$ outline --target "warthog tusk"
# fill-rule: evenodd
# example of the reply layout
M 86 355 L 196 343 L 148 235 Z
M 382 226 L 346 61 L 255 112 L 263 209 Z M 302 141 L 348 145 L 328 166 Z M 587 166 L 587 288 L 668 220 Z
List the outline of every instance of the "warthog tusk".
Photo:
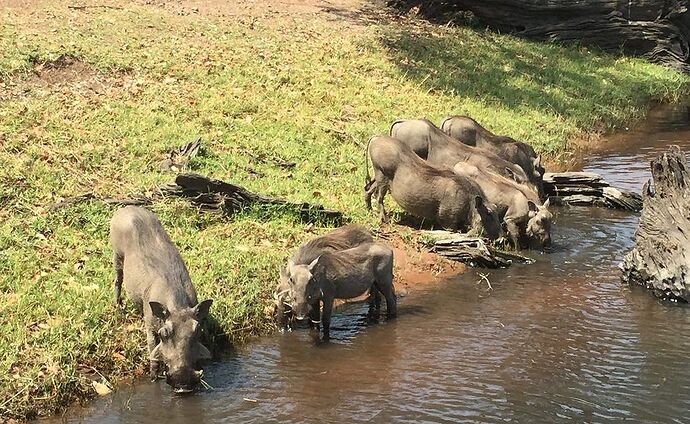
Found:
M 320 324 L 321 322 L 321 320 L 315 321 L 316 320 L 311 320 L 312 323 Z
M 202 379 L 201 378 L 200 382 L 205 389 L 208 390 L 213 390 L 213 387 L 211 386 L 206 382 Z
M 203 375 L 203 370 L 195 370 L 194 372 L 196 376 L 197 376 L 200 380 Z
M 280 298 L 283 295 L 289 292 L 289 289 L 285 289 L 287 290 L 284 290 L 275 294 L 274 297 L 276 300 Z

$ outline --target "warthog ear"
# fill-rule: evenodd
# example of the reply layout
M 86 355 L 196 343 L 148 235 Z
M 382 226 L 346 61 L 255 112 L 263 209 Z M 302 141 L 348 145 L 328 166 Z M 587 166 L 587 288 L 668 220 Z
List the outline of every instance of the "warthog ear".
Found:
M 209 313 L 209 310 L 213 302 L 213 300 L 209 299 L 197 304 L 194 308 L 194 312 L 198 321 L 200 321 L 207 317 Z
M 529 211 L 528 215 L 531 219 L 533 217 L 537 214 L 538 208 L 538 207 L 534 202 L 530 201 L 528 201 L 528 205 Z
M 480 209 L 483 205 L 484 207 L 484 199 L 480 196 L 476 195 L 474 201 L 475 199 L 475 208 Z
M 535 168 L 539 168 L 541 165 L 541 155 L 538 155 L 533 161 Z
M 287 265 L 286 270 L 286 274 L 289 278 L 290 274 L 291 276 L 292 270 L 296 265 L 295 262 L 291 259 L 289 259 Z
M 202 344 L 198 342 L 197 341 L 198 358 L 199 360 L 206 359 L 212 359 L 212 356 L 209 350 Z
M 548 208 L 550 205 L 550 198 L 549 198 L 543 203 L 543 207 L 545 208 Z
M 289 278 L 289 269 L 285 267 L 280 267 L 279 271 L 281 282 L 283 281 L 287 281 Z
M 150 301 L 149 304 L 153 315 L 163 321 L 165 321 L 169 316 L 169 312 L 166 307 L 159 303 L 160 302 Z
M 320 258 L 320 256 L 319 256 L 308 265 L 308 269 L 310 273 L 311 272 L 318 262 L 318 261 Z
M 164 361 L 164 360 L 160 351 L 161 346 L 160 342 L 150 353 L 150 357 L 149 359 L 153 361 Z

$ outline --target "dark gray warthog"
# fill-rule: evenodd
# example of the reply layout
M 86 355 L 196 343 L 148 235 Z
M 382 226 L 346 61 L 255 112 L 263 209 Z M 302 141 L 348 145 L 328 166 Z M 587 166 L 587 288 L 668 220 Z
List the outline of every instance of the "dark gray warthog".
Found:
M 496 205 L 496 210 L 500 218 L 505 222 L 508 233 L 515 248 L 520 249 L 524 242 L 529 248 L 538 249 L 543 249 L 551 246 L 551 231 L 552 215 L 548 210 L 549 203 L 548 199 L 542 206 L 539 196 L 531 190 L 511 180 L 496 174 L 482 170 L 469 164 L 460 162 L 454 167 L 454 171 L 458 174 L 472 179 L 478 183 L 488 200 Z
M 158 377 L 162 362 L 168 366 L 166 382 L 178 392 L 192 391 L 200 381 L 202 372 L 196 369 L 197 361 L 211 358 L 210 351 L 200 343 L 200 323 L 208 314 L 212 299 L 197 303 L 196 293 L 182 258 L 155 215 L 149 211 L 140 207 L 128 206 L 115 212 L 110 223 L 110 237 L 113 250 L 113 262 L 116 274 L 115 283 L 115 303 L 121 305 L 121 288 L 123 284 L 128 297 L 143 314 L 150 357 L 150 374 L 153 379 Z
M 463 144 L 449 136 L 431 122 L 425 119 L 416 120 L 400 120 L 392 124 L 390 131 L 391 136 L 405 143 L 419 156 L 433 165 L 443 165 L 452 169 L 457 162 L 466 162 L 482 169 L 486 169 L 526 185 L 538 192 L 539 187 L 530 181 L 529 177 L 521 167 L 514 163 L 507 160 L 488 150 Z
M 396 300 L 393 282 L 393 252 L 388 246 L 382 243 L 375 242 L 362 244 L 355 248 L 323 254 L 308 264 L 296 265 L 290 261 L 288 267 L 291 277 L 290 283 L 294 294 L 294 313 L 298 319 L 303 319 L 307 314 L 311 316 L 315 313 L 317 317 L 322 302 L 321 320 L 324 341 L 329 339 L 330 323 L 334 299 L 351 299 L 361 296 L 370 290 L 381 294 L 386 298 L 387 315 L 393 318 L 396 314 Z M 375 306 L 381 306 L 378 299 Z
M 367 229 L 359 225 L 349 224 L 336 229 L 306 242 L 290 257 L 290 261 L 295 265 L 309 264 L 324 253 L 344 250 L 352 248 L 364 243 L 373 243 L 373 237 Z M 294 295 L 291 290 L 290 279 L 290 267 L 280 268 L 280 281 L 275 291 L 274 297 L 276 302 L 276 319 L 280 328 L 288 327 L 293 316 L 291 305 L 294 301 Z M 314 321 L 319 320 L 317 315 Z
M 478 234 L 483 234 L 492 239 L 500 237 L 501 233 L 500 221 L 496 213 L 487 202 L 480 186 L 468 178 L 457 175 L 449 168 L 432 166 L 418 156 L 403 142 L 387 136 L 374 136 L 369 141 L 367 149 L 368 155 L 371 159 L 374 171 L 374 180 L 366 183 L 365 190 L 365 203 L 371 210 L 371 196 L 376 193 L 378 208 L 382 219 L 385 223 L 388 219 L 382 202 L 388 190 L 396 202 L 407 212 L 418 217 L 428 219 L 445 228 L 453 230 L 472 231 Z
M 489 150 L 506 160 L 520 166 L 525 172 L 529 180 L 539 188 L 539 195 L 543 196 L 543 175 L 545 171 L 541 163 L 541 159 L 530 145 L 506 136 L 498 136 L 485 129 L 475 120 L 466 116 L 451 116 L 442 121 L 441 128 L 445 133 L 467 145 Z

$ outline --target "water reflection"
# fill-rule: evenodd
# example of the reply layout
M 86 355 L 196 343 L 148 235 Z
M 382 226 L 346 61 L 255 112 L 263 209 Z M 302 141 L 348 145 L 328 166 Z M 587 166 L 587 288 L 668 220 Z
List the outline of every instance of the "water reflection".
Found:
M 172 396 L 165 383 L 146 383 L 120 389 L 112 398 L 93 403 L 85 410 L 69 412 L 64 422 L 263 422 L 367 422 L 371 423 L 468 422 L 683 422 L 690 405 L 690 369 L 688 365 L 690 318 L 688 307 L 663 305 L 645 291 L 620 284 L 617 264 L 631 246 L 637 215 L 597 208 L 568 207 L 555 211 L 554 253 L 535 256 L 537 263 L 488 272 L 493 290 L 473 271 L 402 299 L 397 320 L 371 324 L 366 318 L 366 305 L 353 305 L 333 317 L 333 343 L 317 346 L 307 330 L 264 338 L 208 369 L 206 374 L 215 391 L 184 397 Z M 583 168 L 603 174 L 612 183 L 638 190 L 646 179 L 648 162 L 670 143 L 690 144 L 687 110 L 666 112 L 672 119 L 665 125 L 661 117 L 624 139 L 616 141 L 615 150 L 599 152 Z

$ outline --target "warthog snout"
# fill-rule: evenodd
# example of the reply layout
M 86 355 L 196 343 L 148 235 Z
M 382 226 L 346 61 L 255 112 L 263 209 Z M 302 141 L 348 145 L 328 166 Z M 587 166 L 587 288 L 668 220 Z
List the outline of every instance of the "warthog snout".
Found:
M 177 393 L 188 393 L 194 391 L 200 382 L 203 374 L 202 370 L 197 370 L 187 367 L 177 369 L 168 371 L 166 381 L 173 389 Z

